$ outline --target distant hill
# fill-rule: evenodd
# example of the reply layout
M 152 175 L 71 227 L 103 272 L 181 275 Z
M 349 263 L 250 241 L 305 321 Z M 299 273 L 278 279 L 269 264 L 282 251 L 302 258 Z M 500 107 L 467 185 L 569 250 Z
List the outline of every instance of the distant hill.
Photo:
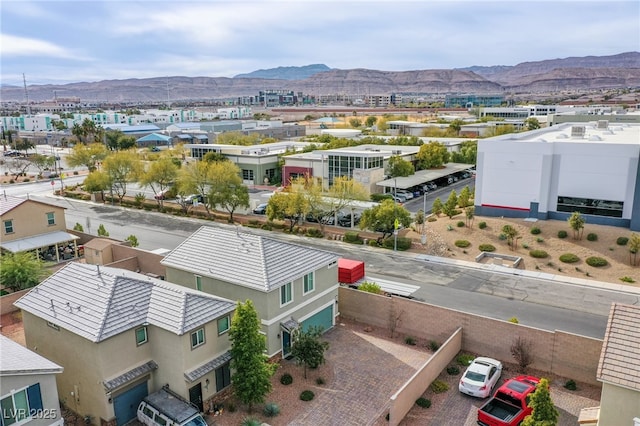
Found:
M 232 78 L 216 77 L 189 77 L 183 76 L 73 83 L 61 85 L 28 85 L 29 100 L 37 102 L 52 99 L 52 94 L 56 91 L 88 101 L 109 102 L 165 102 L 168 98 L 173 101 L 200 101 L 256 95 L 260 90 L 282 90 L 301 91 L 312 95 L 338 93 L 360 95 L 402 93 L 430 93 L 435 94 L 458 93 L 494 94 L 503 93 L 547 93 L 560 90 L 584 91 L 593 89 L 640 88 L 640 52 L 628 52 L 610 56 L 555 59 L 535 62 L 526 62 L 513 66 L 471 67 L 463 69 L 421 70 L 396 72 L 364 69 L 332 69 L 322 64 L 309 65 L 302 67 L 281 67 L 257 71 Z M 0 88 L 0 98 L 4 101 L 24 102 L 24 87 L 4 86 Z
M 234 78 L 256 78 L 271 79 L 294 80 L 302 80 L 310 77 L 318 73 L 331 70 L 332 69 L 323 64 L 314 64 L 298 67 L 293 66 L 285 67 L 280 67 L 269 69 L 262 69 L 249 73 L 236 75 Z

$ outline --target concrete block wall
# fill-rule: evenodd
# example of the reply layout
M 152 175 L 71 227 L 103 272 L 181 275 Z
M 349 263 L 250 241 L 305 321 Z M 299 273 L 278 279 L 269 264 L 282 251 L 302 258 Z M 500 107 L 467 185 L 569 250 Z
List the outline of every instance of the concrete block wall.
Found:
M 531 351 L 534 361 L 529 367 L 598 386 L 602 385 L 596 379 L 596 372 L 603 340 L 557 331 L 553 332 L 440 307 L 409 299 L 376 295 L 340 286 L 339 293 L 339 310 L 342 317 L 384 328 L 391 330 L 391 324 L 395 323 L 395 333 L 427 340 L 434 340 L 441 343 L 447 340 L 459 326 L 463 328 L 462 350 L 480 355 L 492 357 L 510 363 L 515 363 L 510 351 L 511 346 L 516 338 L 520 337 L 532 343 Z

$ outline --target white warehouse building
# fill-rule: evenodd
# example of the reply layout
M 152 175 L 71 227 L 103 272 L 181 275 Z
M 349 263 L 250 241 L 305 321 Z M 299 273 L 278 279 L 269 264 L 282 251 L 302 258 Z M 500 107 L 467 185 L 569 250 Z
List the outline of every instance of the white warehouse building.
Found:
M 478 147 L 475 199 L 476 214 L 483 216 L 498 216 L 565 220 L 575 211 L 581 212 L 588 223 L 619 226 L 629 228 L 633 231 L 640 231 L 640 124 L 620 124 L 610 125 L 608 121 L 601 120 L 596 122 L 582 123 L 567 123 L 556 126 L 523 133 L 510 134 L 479 140 Z

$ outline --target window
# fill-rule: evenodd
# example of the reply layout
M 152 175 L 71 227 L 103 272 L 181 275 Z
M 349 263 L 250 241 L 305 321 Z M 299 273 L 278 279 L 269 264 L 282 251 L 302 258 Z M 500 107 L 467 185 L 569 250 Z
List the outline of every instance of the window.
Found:
M 147 342 L 148 340 L 147 332 L 147 328 L 148 327 L 144 326 L 135 330 L 136 339 L 136 343 L 138 346 L 143 344 Z
M 291 302 L 292 300 L 292 283 L 290 282 L 281 287 L 280 290 L 280 305 L 283 306 Z
M 314 273 L 312 272 L 304 276 L 303 281 L 303 294 L 305 294 L 313 291 L 314 289 Z
M 224 333 L 229 330 L 230 326 L 230 318 L 229 316 L 225 316 L 225 317 L 218 319 L 217 323 L 218 327 L 218 333 L 219 335 Z
M 0 400 L 0 409 L 2 413 L 2 426 L 8 426 L 21 421 L 31 418 L 31 412 L 36 412 L 43 409 L 40 387 L 39 382 L 28 387 L 4 396 Z
M 589 214 L 601 216 L 616 217 L 622 217 L 623 212 L 624 202 L 620 201 L 605 200 L 580 198 L 563 196 L 559 196 L 557 200 L 557 211 L 572 213 L 576 211 L 585 214 Z
M 198 275 L 195 275 L 196 289 L 200 291 L 202 291 L 202 277 Z
M 12 220 L 7 220 L 5 221 L 4 222 L 4 229 L 6 234 L 14 233 L 13 222 Z
M 249 169 L 243 169 L 242 172 L 242 176 L 243 180 L 246 180 L 253 181 L 254 177 L 254 171 Z
M 162 426 L 166 426 L 167 423 L 165 419 L 158 414 L 156 413 L 154 417 L 154 422 Z
M 47 321 L 47 326 L 48 326 L 52 328 L 57 331 L 61 330 L 60 329 L 58 325 L 52 322 Z
M 218 392 L 225 388 L 229 386 L 231 382 L 230 377 L 230 364 L 227 362 L 220 367 L 215 370 L 216 384 L 216 392 Z
M 192 349 L 197 347 L 203 345 L 205 341 L 204 328 L 201 328 L 191 334 L 191 345 Z
M 55 213 L 51 212 L 47 212 L 49 213 L 46 213 L 47 220 L 47 224 L 50 226 L 55 225 Z

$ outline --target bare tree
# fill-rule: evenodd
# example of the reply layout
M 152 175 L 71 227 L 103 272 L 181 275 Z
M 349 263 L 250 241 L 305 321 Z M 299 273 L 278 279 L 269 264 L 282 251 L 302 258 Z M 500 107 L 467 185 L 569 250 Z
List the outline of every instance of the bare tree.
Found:
M 532 355 L 533 343 L 529 340 L 518 336 L 513 342 L 510 348 L 511 353 L 518 365 L 521 372 L 524 372 L 529 365 L 533 362 L 533 353 Z

